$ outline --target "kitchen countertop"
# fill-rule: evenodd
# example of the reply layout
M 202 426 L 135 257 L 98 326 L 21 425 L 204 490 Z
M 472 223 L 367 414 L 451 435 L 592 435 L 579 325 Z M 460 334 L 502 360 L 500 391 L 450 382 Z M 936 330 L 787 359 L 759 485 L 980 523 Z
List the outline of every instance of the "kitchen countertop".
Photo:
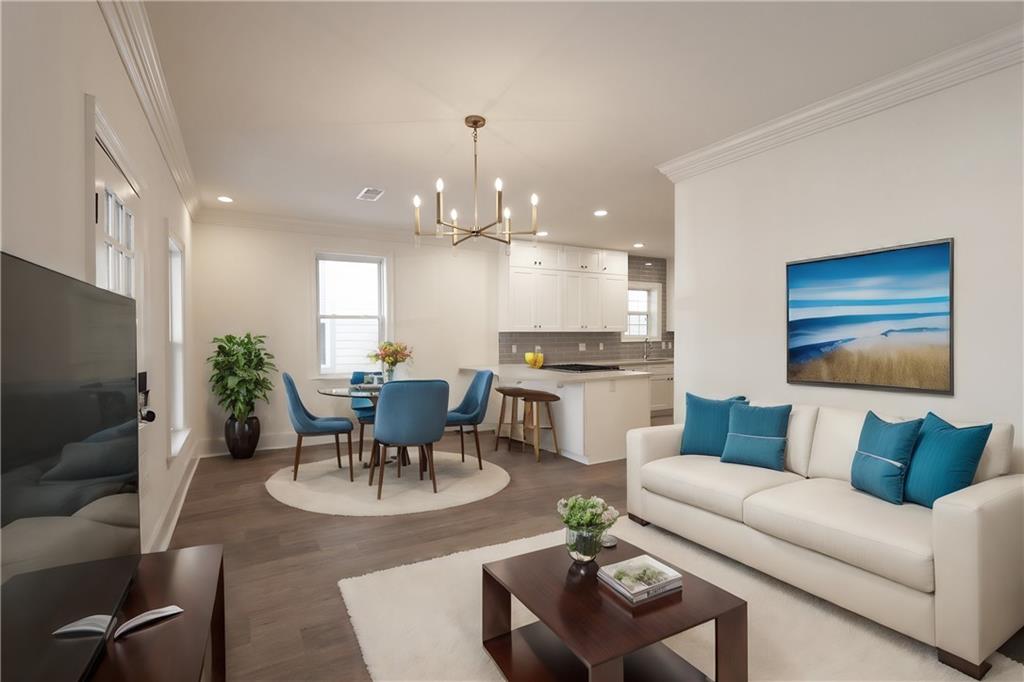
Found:
M 472 372 L 483 370 L 492 370 L 501 381 L 546 381 L 564 384 L 573 383 L 583 383 L 597 381 L 605 381 L 615 379 L 645 379 L 651 377 L 648 372 L 631 369 L 585 372 L 571 372 L 531 368 L 524 364 L 503 364 L 487 366 L 461 367 L 461 371 Z M 595 362 L 586 364 L 621 364 L 619 363 L 602 363 Z

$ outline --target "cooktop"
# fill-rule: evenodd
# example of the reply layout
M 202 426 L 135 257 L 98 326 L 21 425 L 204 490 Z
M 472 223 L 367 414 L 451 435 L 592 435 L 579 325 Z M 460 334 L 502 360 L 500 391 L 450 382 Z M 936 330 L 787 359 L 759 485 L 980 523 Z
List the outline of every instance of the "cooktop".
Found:
M 616 365 L 597 365 L 574 363 L 568 363 L 566 364 L 559 364 L 545 365 L 541 368 L 556 371 L 577 372 L 613 371 L 622 369 Z

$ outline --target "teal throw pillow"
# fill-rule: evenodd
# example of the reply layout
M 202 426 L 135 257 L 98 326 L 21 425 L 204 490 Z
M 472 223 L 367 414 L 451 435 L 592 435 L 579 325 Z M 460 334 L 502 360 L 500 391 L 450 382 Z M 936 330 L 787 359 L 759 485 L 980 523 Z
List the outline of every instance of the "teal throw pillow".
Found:
M 922 419 L 896 423 L 886 422 L 869 410 L 866 416 L 851 468 L 851 484 L 856 488 L 893 504 L 902 504 L 904 497 L 904 483 L 919 432 L 923 423 Z
M 735 402 L 731 407 L 728 432 L 721 462 L 741 464 L 783 471 L 785 467 L 785 449 L 791 405 L 786 405 L 771 407 L 757 407 Z
M 680 450 L 681 454 L 695 454 L 721 456 L 724 449 L 729 427 L 730 410 L 733 404 L 738 403 L 747 404 L 745 396 L 736 396 L 723 400 L 713 400 L 686 393 L 685 399 L 686 411 L 683 436 Z
M 938 498 L 968 487 L 974 479 L 984 449 L 992 430 L 992 424 L 958 428 L 929 412 L 925 419 L 916 443 L 906 480 L 905 491 L 905 500 L 931 508 Z

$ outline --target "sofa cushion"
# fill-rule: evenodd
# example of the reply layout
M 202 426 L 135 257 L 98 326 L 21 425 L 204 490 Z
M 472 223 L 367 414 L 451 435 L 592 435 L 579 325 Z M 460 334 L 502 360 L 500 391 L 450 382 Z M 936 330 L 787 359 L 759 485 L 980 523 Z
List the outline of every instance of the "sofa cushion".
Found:
M 919 419 L 895 423 L 883 421 L 870 410 L 866 417 L 851 468 L 851 484 L 858 489 L 893 504 L 902 504 L 904 499 L 904 487 L 907 471 L 923 421 Z
M 737 521 L 743 521 L 743 501 L 752 494 L 772 487 L 803 480 L 797 474 L 737 464 L 722 463 L 718 457 L 701 455 L 687 455 L 656 460 L 644 465 L 641 470 L 642 487 L 654 493 L 697 507 Z
M 751 465 L 781 471 L 785 470 L 785 445 L 792 405 L 760 407 L 736 403 L 730 408 L 729 430 L 722 456 L 722 462 Z
M 858 445 L 867 410 L 860 410 L 820 407 L 815 425 L 808 466 L 807 476 L 813 478 L 825 477 L 849 482 L 853 457 Z M 899 422 L 901 418 L 895 418 L 878 413 L 881 419 L 891 422 Z
M 932 513 L 930 509 L 914 504 L 893 505 L 854 489 L 846 482 L 825 478 L 804 480 L 759 492 L 747 498 L 743 505 L 744 524 L 764 533 L 836 559 L 925 593 L 935 591 L 932 539 Z
M 686 392 L 685 399 L 685 424 L 680 449 L 681 454 L 692 454 L 720 456 L 724 448 L 729 426 L 729 418 L 731 406 L 735 402 L 748 403 L 744 396 L 736 396 L 723 400 L 708 399 Z

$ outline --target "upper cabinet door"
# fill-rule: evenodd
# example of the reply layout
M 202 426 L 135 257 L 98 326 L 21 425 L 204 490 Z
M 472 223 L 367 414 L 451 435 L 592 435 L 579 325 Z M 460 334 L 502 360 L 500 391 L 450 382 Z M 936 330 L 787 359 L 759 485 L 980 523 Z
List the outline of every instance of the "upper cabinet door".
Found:
M 596 249 L 580 249 L 580 267 L 583 271 L 596 273 L 600 272 L 601 264 L 601 252 Z
M 562 274 L 563 321 L 563 329 L 575 331 L 583 329 L 582 314 L 581 285 L 582 274 L 567 272 Z
M 601 255 L 601 273 L 613 275 L 628 275 L 628 255 L 626 252 L 612 251 L 603 251 Z
M 561 305 L 562 301 L 561 288 L 562 274 L 557 272 L 535 271 L 533 275 L 533 321 L 534 329 L 556 331 L 562 328 L 562 322 Z
M 535 271 L 526 268 L 511 268 L 509 274 L 508 309 L 508 329 L 519 331 L 529 331 L 535 328 L 533 318 L 534 283 Z
M 581 271 L 581 248 L 570 246 L 562 246 L 562 252 L 561 265 L 562 269 L 569 271 Z
M 626 331 L 628 286 L 626 276 L 606 276 L 601 278 L 602 322 L 602 329 L 606 331 Z
M 513 242 L 510 246 L 509 264 L 513 267 L 536 267 L 537 257 L 535 245 L 531 243 Z
M 603 278 L 598 275 L 584 274 L 581 279 L 580 292 L 580 302 L 581 313 L 580 322 L 582 329 L 599 331 L 603 329 L 602 317 L 603 313 L 601 283 Z
M 561 258 L 561 248 L 556 245 L 540 244 L 539 242 L 535 247 L 535 251 L 537 263 L 536 266 L 545 269 L 554 270 L 559 269 Z

